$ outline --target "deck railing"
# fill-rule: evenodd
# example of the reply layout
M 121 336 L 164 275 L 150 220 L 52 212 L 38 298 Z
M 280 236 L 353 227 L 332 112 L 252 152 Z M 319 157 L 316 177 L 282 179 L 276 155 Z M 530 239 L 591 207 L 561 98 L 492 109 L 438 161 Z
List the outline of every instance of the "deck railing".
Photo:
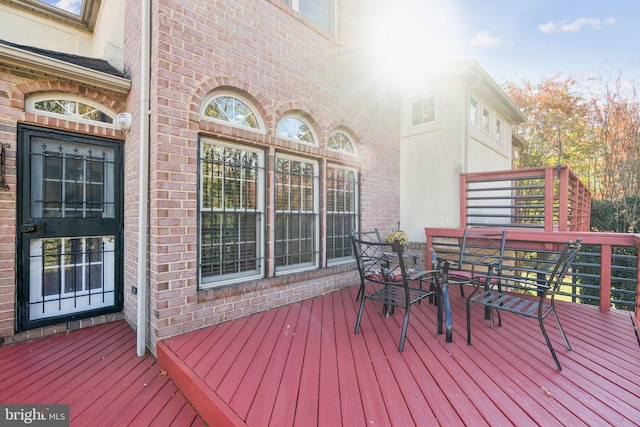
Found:
M 461 227 L 492 227 L 537 229 L 547 231 L 589 231 L 591 200 L 591 195 L 586 187 L 566 165 L 475 173 L 465 173 L 460 175 L 460 209 Z
M 640 249 L 640 234 L 559 231 L 553 232 L 504 228 L 507 232 L 506 249 L 523 262 L 532 257 L 544 257 L 555 251 L 559 251 L 568 240 L 574 241 L 581 237 L 583 246 L 563 284 L 561 291 L 562 298 L 578 303 L 596 305 L 602 310 L 613 308 L 635 311 L 635 318 L 640 322 L 640 266 L 638 260 Z M 431 266 L 431 247 L 438 253 L 455 252 L 464 230 L 460 228 L 425 228 L 427 253 L 425 259 L 429 270 Z

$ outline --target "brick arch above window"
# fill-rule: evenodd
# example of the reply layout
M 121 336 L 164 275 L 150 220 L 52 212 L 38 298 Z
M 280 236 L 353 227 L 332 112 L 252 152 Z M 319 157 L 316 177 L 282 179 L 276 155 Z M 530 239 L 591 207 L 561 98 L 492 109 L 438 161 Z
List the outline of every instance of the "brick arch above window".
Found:
M 23 96 L 25 100 L 32 97 L 43 95 L 56 93 L 80 97 L 86 99 L 95 104 L 98 104 L 117 114 L 126 110 L 126 98 L 107 94 L 94 89 L 79 85 L 66 83 L 58 80 L 38 80 L 40 81 L 26 83 L 17 85 L 17 89 Z
M 26 96 L 24 108 L 25 112 L 60 118 L 81 123 L 99 125 L 114 128 L 116 127 L 116 112 L 102 104 L 86 97 L 79 95 L 61 92 L 44 92 L 42 93 L 33 93 Z
M 350 155 L 357 156 L 356 146 L 354 140 L 348 131 L 344 129 L 337 129 L 331 133 L 327 142 L 327 148 L 328 150 Z
M 282 118 L 278 123 L 276 130 L 276 135 L 277 137 L 315 146 L 318 146 L 318 139 L 312 126 L 301 114 L 289 114 Z
M 200 116 L 204 103 L 215 93 L 221 91 L 227 91 L 237 95 L 242 99 L 249 102 L 255 109 L 258 115 L 262 118 L 264 123 L 270 123 L 271 110 L 265 107 L 269 105 L 267 98 L 258 90 L 250 84 L 233 77 L 225 76 L 219 76 L 202 82 L 193 94 L 190 103 L 190 120 L 196 122 L 200 121 Z
M 266 131 L 263 117 L 260 114 L 252 100 L 233 90 L 225 89 L 218 89 L 209 94 L 204 100 L 201 107 L 200 114 L 201 119 L 210 120 L 236 127 L 244 128 L 263 133 Z

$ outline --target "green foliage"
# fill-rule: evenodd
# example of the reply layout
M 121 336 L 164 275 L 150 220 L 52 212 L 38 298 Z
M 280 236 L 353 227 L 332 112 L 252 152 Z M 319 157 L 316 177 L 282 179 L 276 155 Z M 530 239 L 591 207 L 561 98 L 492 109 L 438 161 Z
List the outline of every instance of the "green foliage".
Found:
M 593 200 L 591 208 L 591 230 L 595 232 L 638 233 L 640 224 L 640 209 L 634 209 L 631 213 L 628 207 L 640 205 L 640 195 L 628 197 L 623 200 L 611 201 Z

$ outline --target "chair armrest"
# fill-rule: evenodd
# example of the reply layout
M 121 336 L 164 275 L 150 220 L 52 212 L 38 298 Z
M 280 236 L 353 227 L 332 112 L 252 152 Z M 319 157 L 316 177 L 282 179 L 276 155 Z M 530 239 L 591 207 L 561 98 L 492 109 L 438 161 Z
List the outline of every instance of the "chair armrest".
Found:
M 418 271 L 414 274 L 408 277 L 409 280 L 415 280 L 423 278 L 425 275 L 432 274 L 438 274 L 440 270 L 421 270 L 419 271 Z
M 459 268 L 459 256 L 460 255 L 451 253 L 436 257 L 437 263 L 437 269 L 441 271 L 444 266 L 444 263 L 448 261 L 450 268 L 455 269 Z
M 472 273 L 474 273 L 476 266 L 481 266 L 487 268 L 487 274 L 498 275 L 498 270 L 501 264 L 501 258 L 497 256 L 488 256 L 475 260 L 472 264 Z M 495 270 L 496 274 L 492 274 L 493 270 Z

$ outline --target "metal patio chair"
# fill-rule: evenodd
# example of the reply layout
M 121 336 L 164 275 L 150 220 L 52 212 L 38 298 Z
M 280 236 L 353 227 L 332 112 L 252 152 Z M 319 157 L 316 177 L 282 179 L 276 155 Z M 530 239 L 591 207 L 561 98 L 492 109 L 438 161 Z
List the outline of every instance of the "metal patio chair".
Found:
M 384 242 L 380 235 L 377 227 L 368 231 L 362 231 L 358 232 L 354 230 L 351 231 L 352 236 L 354 236 L 358 239 L 364 242 Z M 364 259 L 378 260 L 382 259 L 377 252 L 381 249 L 375 246 L 374 246 L 364 247 L 365 251 L 362 255 Z M 407 264 L 408 270 L 410 274 L 416 274 L 420 269 L 416 255 L 405 255 L 405 257 L 410 258 L 411 262 Z M 361 288 L 356 297 L 356 301 L 358 301 L 361 295 Z M 420 285 L 422 285 L 421 281 Z
M 359 295 L 361 299 L 354 333 L 359 333 L 362 316 L 366 300 L 382 303 L 382 315 L 387 317 L 394 312 L 395 307 L 404 309 L 404 317 L 399 346 L 399 352 L 403 351 L 408 324 L 412 305 L 428 297 L 435 297 L 437 303 L 439 299 L 439 287 L 437 283 L 437 270 L 424 270 L 411 273 L 407 267 L 407 257 L 404 253 L 404 246 L 397 241 L 391 242 L 377 242 L 370 239 L 364 240 L 357 237 L 356 233 L 352 233 L 351 237 L 360 277 L 360 286 Z M 422 284 L 418 282 L 419 287 L 409 285 L 421 280 L 437 284 L 429 289 L 423 289 Z M 441 322 L 441 315 L 442 305 L 438 303 L 438 322 Z M 409 260 L 413 259 L 410 255 Z
M 558 370 L 562 369 L 545 328 L 544 320 L 547 315 L 552 313 L 568 350 L 572 349 L 555 310 L 555 298 L 569 269 L 571 264 L 581 247 L 579 238 L 575 243 L 568 241 L 560 253 L 554 253 L 550 258 L 535 260 L 533 267 L 513 262 L 512 266 L 503 261 L 501 269 L 496 271 L 496 276 L 489 279 L 491 289 L 481 291 L 479 282 L 474 283 L 475 289 L 466 302 L 467 337 L 469 346 L 471 342 L 471 331 L 470 308 L 472 302 L 490 309 L 490 324 L 493 328 L 493 312 L 497 313 L 499 327 L 502 323 L 499 311 L 504 311 L 538 319 L 541 330 Z
M 506 239 L 506 231 L 500 231 L 488 229 L 465 229 L 457 252 L 435 257 L 437 262 L 437 270 L 443 271 L 445 261 L 449 263 L 448 274 L 448 285 L 460 285 L 460 295 L 464 298 L 464 286 L 471 284 L 475 281 L 481 281 L 485 287 L 489 285 L 488 280 L 492 275 L 491 271 L 499 269 L 504 255 Z

